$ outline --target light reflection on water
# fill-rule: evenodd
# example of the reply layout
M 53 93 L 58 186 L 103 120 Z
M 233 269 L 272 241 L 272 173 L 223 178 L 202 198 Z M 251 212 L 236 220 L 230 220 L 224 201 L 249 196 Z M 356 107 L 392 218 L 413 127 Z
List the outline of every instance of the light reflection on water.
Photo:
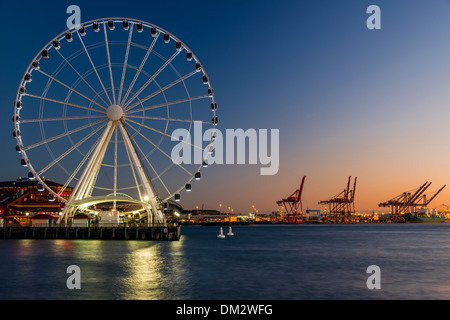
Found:
M 180 288 L 179 284 L 189 282 L 189 276 L 188 271 L 182 266 L 186 265 L 185 258 L 183 254 L 183 240 L 159 245 L 155 245 L 130 251 L 127 255 L 124 261 L 124 274 L 118 284 L 120 292 L 120 299 L 149 299 L 153 300 L 172 299 L 176 298 Z
M 170 242 L 165 241 L 57 240 L 0 240 L 0 299 L 131 299 L 135 300 L 200 299 L 441 299 L 450 299 L 450 223 L 427 225 L 332 225 L 300 226 L 244 226 L 232 228 L 236 236 L 217 239 L 218 227 L 182 227 L 182 240 Z M 382 272 L 382 290 L 370 290 L 366 288 L 367 267 L 373 264 L 379 265 Z M 81 270 L 81 290 L 69 290 L 65 284 L 69 275 L 65 272 L 69 265 L 78 265 Z
M 181 267 L 186 264 L 182 251 L 184 241 L 162 242 L 121 241 L 79 240 L 9 240 L 0 242 L 0 251 L 2 258 L 0 266 L 0 299 L 146 299 L 150 300 L 165 299 L 177 299 L 175 284 L 182 282 L 186 284 L 189 278 L 186 269 Z M 68 290 L 65 282 L 69 276 L 66 272 L 69 265 L 78 265 L 81 270 L 81 290 Z

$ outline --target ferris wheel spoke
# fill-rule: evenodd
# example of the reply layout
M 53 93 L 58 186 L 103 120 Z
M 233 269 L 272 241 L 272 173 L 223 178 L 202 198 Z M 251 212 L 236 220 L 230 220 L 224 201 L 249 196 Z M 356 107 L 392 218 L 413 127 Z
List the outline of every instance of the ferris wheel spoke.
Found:
M 154 92 L 151 94 L 141 99 L 139 99 L 139 102 L 132 104 L 134 105 L 128 106 L 125 110 L 125 111 L 129 111 L 143 102 L 144 102 L 156 96 L 177 84 L 187 79 L 197 73 L 198 71 L 195 70 L 191 72 L 167 85 L 159 90 Z M 207 95 L 206 95 L 206 96 L 210 97 Z
M 92 87 L 85 79 L 73 66 L 61 53 L 60 50 L 56 50 L 56 51 L 65 61 L 73 70 L 84 82 L 102 101 L 105 105 L 109 105 L 108 104 Z M 102 106 L 101 107 L 106 110 L 106 107 Z
M 114 83 L 112 71 L 110 55 L 109 46 L 106 27 L 106 22 L 104 22 L 104 26 L 103 26 L 105 38 L 105 45 L 107 53 L 108 63 L 109 71 L 110 75 L 110 79 L 111 83 L 112 93 L 114 104 L 116 104 L 116 100 L 115 93 Z
M 120 105 L 125 76 L 128 62 L 129 53 L 131 41 L 133 30 L 134 23 L 131 23 L 128 39 L 127 43 L 127 47 L 124 60 L 122 74 L 121 81 L 119 89 L 118 98 L 118 104 Z
M 156 175 L 156 179 L 159 180 L 169 195 L 170 193 L 170 192 L 167 187 L 163 180 L 161 179 L 161 175 L 158 174 L 158 173 L 151 164 L 147 157 L 146 157 L 144 153 L 137 143 L 136 142 L 130 134 L 130 139 L 133 140 L 134 144 L 139 150 L 152 170 L 155 174 Z
M 107 124 L 103 124 L 91 132 L 82 139 L 75 144 L 70 148 L 49 164 L 38 172 L 37 175 L 40 176 L 48 170 L 54 165 L 60 161 L 74 150 L 77 148 L 91 137 L 102 128 Z
M 86 154 L 76 168 L 69 177 L 61 189 L 58 193 L 58 195 L 61 195 L 74 178 L 75 176 L 83 166 L 84 164 L 95 149 L 102 137 L 100 134 L 96 141 L 92 146 L 90 150 Z
M 138 191 L 139 198 L 142 200 L 143 198 L 140 188 L 140 185 L 137 178 L 135 171 L 133 162 L 130 155 L 130 149 L 129 151 L 128 146 L 126 143 L 124 144 L 128 159 L 135 183 L 137 191 Z M 119 125 L 122 125 L 123 127 L 123 123 Z
M 130 103 L 134 101 L 141 92 L 152 82 L 153 82 L 156 77 L 173 61 L 181 51 L 182 50 L 177 50 L 170 58 L 165 61 L 165 62 L 146 82 L 129 100 L 125 102 L 124 107 L 127 108 Z
M 132 137 L 128 129 L 122 120 L 119 124 L 124 142 L 126 147 L 129 153 L 133 159 L 133 163 L 140 179 L 142 186 L 144 192 L 148 199 L 142 198 L 141 194 L 141 200 L 146 202 L 150 201 L 150 205 L 152 206 L 153 210 L 158 211 L 157 206 L 160 202 L 159 196 L 150 176 L 149 175 L 136 149 L 138 146 Z M 139 189 L 139 186 L 136 182 L 136 184 Z
M 55 81 L 72 91 L 81 96 L 100 107 L 106 110 L 106 108 L 95 101 L 89 98 L 76 90 L 68 85 L 62 82 L 50 75 L 39 69 L 38 71 L 44 75 Z
M 22 119 L 21 118 L 20 123 L 32 123 L 50 121 L 59 121 L 72 120 L 87 119 L 104 117 L 104 115 L 88 115 L 86 116 L 78 116 L 60 117 L 48 118 L 28 119 Z
M 57 103 L 62 105 L 66 105 L 74 107 L 91 111 L 96 112 L 105 113 L 104 111 L 88 107 L 75 104 L 58 100 L 42 96 L 40 96 L 28 93 L 25 93 L 24 96 L 32 97 L 33 98 L 40 99 L 48 101 Z
M 123 96 L 122 105 L 124 101 L 125 102 L 133 87 L 147 60 L 149 56 L 152 51 L 155 44 L 158 38 L 160 33 L 158 32 L 155 36 L 144 57 L 144 58 L 141 63 L 140 66 L 133 79 L 132 82 L 128 88 L 126 93 L 124 97 Z
M 131 110 L 127 112 L 126 112 L 129 117 L 131 113 L 132 114 L 139 112 L 156 109 L 169 106 L 171 105 L 182 104 L 180 103 L 188 102 L 205 98 L 210 98 L 210 96 L 208 95 L 199 95 L 201 96 L 191 97 L 187 98 L 169 102 L 153 105 L 132 111 Z
M 117 148 L 118 146 L 118 128 L 116 124 L 114 135 L 115 135 L 114 140 L 114 179 L 113 192 L 115 197 L 117 193 L 117 170 L 118 164 L 117 165 L 118 158 L 117 160 L 118 152 Z
M 133 125 L 128 124 L 128 126 L 129 126 L 142 137 L 151 144 L 164 155 L 170 159 L 173 162 L 171 157 L 154 143 L 145 136 L 139 131 L 132 126 Z M 178 166 L 185 171 L 188 175 L 192 175 L 192 173 L 181 165 L 181 164 L 176 163 L 177 165 Z
M 78 37 L 80 40 L 86 54 L 93 68 L 94 72 L 95 72 L 100 83 L 106 96 L 111 104 L 112 104 L 111 100 L 108 94 L 100 77 L 94 64 L 86 47 L 79 33 L 77 33 Z
M 127 118 L 137 118 L 141 119 L 158 120 L 165 121 L 184 122 L 192 123 L 196 122 L 200 122 L 204 124 L 210 124 L 211 122 L 206 121 L 202 120 L 184 119 L 173 118 L 167 117 L 161 117 L 147 116 L 129 115 L 131 116 L 127 116 Z
M 45 144 L 59 139 L 65 137 L 69 135 L 85 129 L 105 121 L 104 119 L 101 119 L 97 121 L 92 123 L 89 123 L 80 127 L 71 130 L 55 136 L 41 141 L 31 145 L 27 147 L 23 147 L 24 152 L 29 150 Z
M 153 131 L 165 136 L 172 138 L 173 140 L 177 140 L 184 143 L 196 148 L 203 150 L 204 149 L 200 146 L 198 146 L 184 140 L 179 139 L 179 138 L 166 133 L 156 129 L 143 124 L 130 119 L 126 119 L 125 121 L 128 121 Z

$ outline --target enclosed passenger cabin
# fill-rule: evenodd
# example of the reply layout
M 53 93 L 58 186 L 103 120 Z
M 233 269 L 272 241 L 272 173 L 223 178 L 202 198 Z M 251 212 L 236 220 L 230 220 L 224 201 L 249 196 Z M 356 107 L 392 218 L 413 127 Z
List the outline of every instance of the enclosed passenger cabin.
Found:
M 124 30 L 129 30 L 129 22 L 127 20 L 123 20 L 122 22 L 122 26 Z
M 40 68 L 40 63 L 37 61 L 33 61 L 32 64 L 32 68 L 36 70 L 39 70 Z
M 58 40 L 54 40 L 52 43 L 53 48 L 55 48 L 57 50 L 61 49 L 60 48 L 60 41 Z
M 43 49 L 41 53 L 42 58 L 47 59 L 49 58 L 49 54 L 48 50 L 44 49 Z
M 30 82 L 32 81 L 32 77 L 30 73 L 27 73 L 24 77 L 25 82 Z
M 163 37 L 163 39 L 165 43 L 169 43 L 170 41 L 170 34 L 166 33 L 165 33 Z
M 156 27 L 151 27 L 150 30 L 151 35 L 154 37 L 156 36 L 157 32 L 157 31 Z
M 191 192 L 191 183 L 190 185 L 189 183 L 185 185 L 185 190 L 189 192 L 190 190 Z
M 80 27 L 78 31 L 78 32 L 81 36 L 85 36 L 86 34 L 86 30 L 84 26 L 82 27 Z
M 94 32 L 98 32 L 100 29 L 99 24 L 96 20 L 96 22 L 94 22 L 92 27 L 93 27 Z
M 20 162 L 21 164 L 21 166 L 26 167 L 27 165 L 27 163 L 25 159 L 23 157 Z
M 176 50 L 182 50 L 182 43 L 179 41 L 177 41 L 175 45 Z
M 116 29 L 115 28 L 115 25 L 113 20 L 109 20 L 107 24 L 109 29 L 112 30 Z
M 41 192 L 44 191 L 44 186 L 40 183 L 38 183 L 37 186 L 37 191 Z
M 180 201 L 181 197 L 181 195 L 177 193 L 177 194 L 174 195 L 174 200 L 178 202 Z
M 195 180 L 200 180 L 201 178 L 201 173 L 200 172 L 196 172 L 195 175 Z
M 65 38 L 67 42 L 72 42 L 73 39 L 72 34 L 71 32 L 66 32 L 65 34 Z
M 142 23 L 138 23 L 136 26 L 136 28 L 138 32 L 142 32 L 143 30 L 143 24 Z
M 28 173 L 28 179 L 30 180 L 34 180 L 35 178 L 34 174 L 30 171 Z
M 17 110 L 21 110 L 23 105 L 21 101 L 19 100 L 17 101 L 16 101 L 15 105 L 17 109 Z
M 192 52 L 186 52 L 186 57 L 187 61 L 191 61 L 193 57 L 193 56 Z

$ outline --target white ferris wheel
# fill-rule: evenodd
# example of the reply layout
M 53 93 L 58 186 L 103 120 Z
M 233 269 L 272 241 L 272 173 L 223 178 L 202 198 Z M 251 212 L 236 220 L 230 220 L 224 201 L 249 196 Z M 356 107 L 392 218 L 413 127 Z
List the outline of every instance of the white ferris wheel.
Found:
M 14 125 L 13 136 L 17 139 L 16 151 L 21 154 L 21 165 L 28 168 L 28 178 L 37 180 L 38 191 L 48 193 L 49 202 L 57 199 L 65 205 L 60 221 L 67 220 L 81 208 L 85 209 L 100 204 L 109 205 L 117 211 L 117 203 L 129 203 L 140 206 L 142 211 L 147 213 L 149 223 L 161 223 L 165 221 L 164 204 L 171 200 L 180 201 L 182 192 L 191 190 L 193 180 L 199 180 L 201 167 L 207 166 L 207 155 L 203 143 L 209 147 L 215 136 L 214 131 L 218 121 L 216 114 L 217 106 L 209 77 L 196 55 L 179 39 L 164 29 L 146 22 L 127 18 L 104 18 L 83 23 L 58 35 L 43 47 L 28 66 L 20 83 L 15 102 L 13 121 Z M 180 141 L 193 148 L 202 148 L 202 163 L 185 164 L 172 160 L 171 149 Z M 191 133 L 196 122 L 212 132 L 211 139 L 196 144 L 190 139 L 182 140 L 171 133 L 176 129 L 183 128 Z M 44 175 L 65 183 L 57 192 L 47 185 Z M 71 185 L 73 189 L 69 199 L 64 198 L 63 193 Z

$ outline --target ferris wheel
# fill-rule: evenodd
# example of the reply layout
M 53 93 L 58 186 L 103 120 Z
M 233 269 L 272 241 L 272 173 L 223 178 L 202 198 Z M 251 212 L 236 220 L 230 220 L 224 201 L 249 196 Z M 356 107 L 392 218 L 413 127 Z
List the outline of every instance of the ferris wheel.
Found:
M 209 77 L 196 55 L 179 39 L 167 31 L 157 26 L 140 20 L 125 18 L 105 18 L 86 22 L 77 27 L 59 34 L 43 47 L 28 66 L 18 88 L 13 115 L 14 128 L 13 135 L 17 139 L 16 151 L 21 154 L 21 165 L 28 169 L 28 178 L 37 180 L 38 191 L 47 192 L 49 201 L 57 199 L 66 204 L 61 218 L 67 219 L 79 209 L 100 203 L 112 203 L 115 210 L 117 202 L 129 202 L 143 206 L 154 222 L 164 222 L 163 204 L 171 200 L 180 201 L 182 192 L 191 190 L 193 181 L 201 179 L 200 169 L 206 166 L 218 119 L 216 115 L 217 105 Z M 172 148 L 179 143 L 184 143 L 188 148 L 201 149 L 201 160 L 184 163 L 173 158 Z M 209 133 L 209 137 L 191 138 L 194 126 L 200 124 Z M 47 185 L 45 176 L 65 183 L 57 192 Z M 172 133 L 177 129 L 184 129 L 188 134 L 183 138 Z M 64 192 L 71 185 L 73 189 L 69 199 L 63 196 Z

